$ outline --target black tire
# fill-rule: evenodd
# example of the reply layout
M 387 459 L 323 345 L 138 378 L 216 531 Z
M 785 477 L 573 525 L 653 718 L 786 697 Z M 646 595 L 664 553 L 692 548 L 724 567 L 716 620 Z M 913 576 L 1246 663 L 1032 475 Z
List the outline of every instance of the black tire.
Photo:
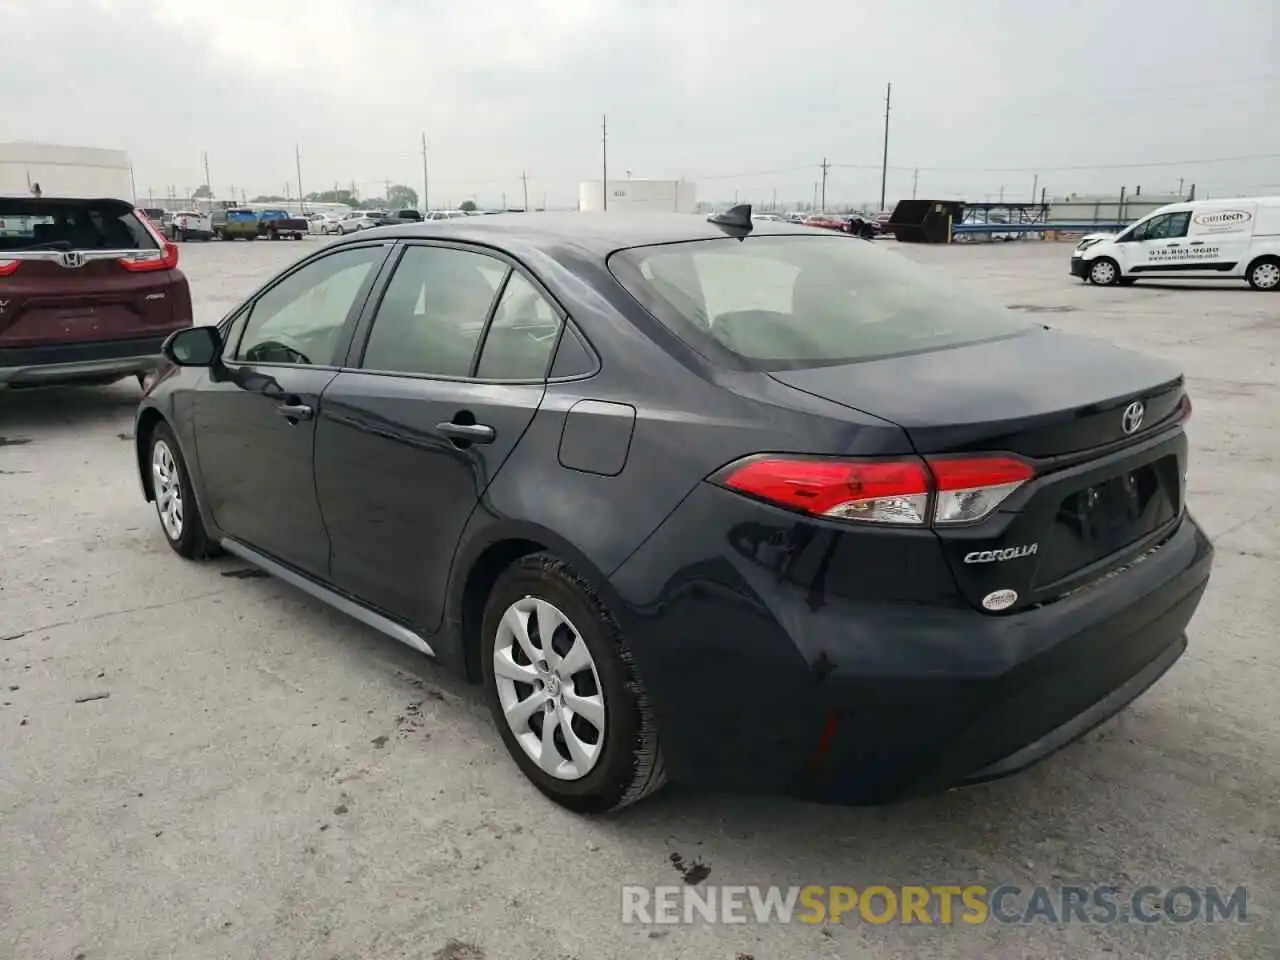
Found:
M 1108 257 L 1099 257 L 1091 263 L 1089 274 L 1090 283 L 1103 286 L 1117 285 L 1121 276 L 1120 268 L 1116 261 Z M 1106 270 L 1102 269 L 1105 265 L 1109 265 L 1111 269 L 1108 279 L 1099 279 L 1099 276 L 1107 276 Z
M 187 238 L 186 232 L 180 229 L 175 231 L 175 236 L 174 238 L 176 242 L 186 242 Z
M 1280 269 L 1280 258 L 1268 256 L 1264 256 L 1253 262 L 1249 267 L 1246 273 L 1246 280 L 1253 289 L 1268 292 L 1280 290 L 1280 282 L 1271 279 Z
M 254 241 L 258 238 L 256 234 L 246 234 L 246 241 Z
M 658 733 L 647 696 L 616 622 L 591 587 L 561 560 L 547 553 L 526 556 L 502 573 L 492 589 L 485 606 L 481 636 L 481 654 L 485 691 L 497 727 L 511 757 L 533 784 L 551 800 L 577 813 L 601 813 L 626 807 L 657 791 L 667 781 Z M 595 666 L 604 703 L 604 726 L 600 757 L 586 775 L 576 780 L 559 779 L 543 771 L 523 749 L 505 716 L 499 698 L 493 662 L 496 637 L 502 617 L 511 605 L 527 597 L 549 601 L 569 619 L 587 648 Z
M 180 448 L 172 430 L 168 424 L 162 421 L 155 425 L 148 440 L 147 469 L 151 471 L 149 480 L 162 532 L 171 548 L 184 558 L 196 560 L 217 555 L 221 551 L 208 539 L 196 502 L 188 470 Z M 157 449 L 163 443 L 176 470 L 177 487 L 180 492 L 181 512 L 180 530 L 175 533 L 166 523 L 162 511 L 162 491 L 158 488 L 154 465 L 157 457 Z

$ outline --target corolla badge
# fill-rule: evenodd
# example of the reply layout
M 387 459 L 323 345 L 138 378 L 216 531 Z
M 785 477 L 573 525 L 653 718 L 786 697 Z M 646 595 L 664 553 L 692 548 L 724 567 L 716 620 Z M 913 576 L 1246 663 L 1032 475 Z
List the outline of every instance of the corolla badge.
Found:
M 975 564 L 1000 562 L 1032 556 L 1038 552 L 1038 543 L 1032 543 L 998 550 L 974 551 L 966 554 L 962 561 L 967 564 Z
M 1122 430 L 1125 435 L 1130 435 L 1134 433 L 1141 427 L 1145 413 L 1144 404 L 1140 401 L 1134 401 L 1126 407 L 1122 415 Z

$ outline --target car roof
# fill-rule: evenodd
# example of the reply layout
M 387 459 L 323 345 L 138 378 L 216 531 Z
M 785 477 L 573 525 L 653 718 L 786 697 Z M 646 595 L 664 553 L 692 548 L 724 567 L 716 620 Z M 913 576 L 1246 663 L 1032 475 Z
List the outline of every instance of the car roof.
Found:
M 489 245 L 501 248 L 514 245 L 544 250 L 571 246 L 603 257 L 622 248 L 727 237 L 726 230 L 710 222 L 703 214 L 539 212 L 505 214 L 437 220 L 421 224 L 399 224 L 365 232 L 348 242 L 366 241 L 377 236 L 407 239 L 448 239 Z M 752 235 L 797 235 L 830 236 L 827 231 L 799 227 L 784 222 L 752 221 Z

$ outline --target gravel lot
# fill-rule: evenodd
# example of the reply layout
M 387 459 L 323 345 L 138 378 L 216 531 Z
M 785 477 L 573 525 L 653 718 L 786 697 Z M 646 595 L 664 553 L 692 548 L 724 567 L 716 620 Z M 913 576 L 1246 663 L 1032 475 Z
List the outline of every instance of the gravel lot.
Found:
M 231 559 L 191 565 L 172 554 L 138 488 L 130 437 L 137 385 L 0 395 L 0 958 L 259 958 L 502 960 L 506 958 L 981 958 L 1154 957 L 1273 958 L 1280 954 L 1280 674 L 1275 625 L 1280 615 L 1280 517 L 1277 476 L 1280 297 L 1234 288 L 1090 288 L 1067 276 L 1068 244 L 1023 243 L 904 249 L 907 255 L 942 266 L 1046 323 L 1164 356 L 1184 365 L 1193 393 L 1191 507 L 1218 544 L 1215 578 L 1191 628 L 1191 648 L 1174 670 L 1127 712 L 1055 758 L 1012 780 L 882 810 L 841 809 L 672 789 L 618 817 L 583 820 L 546 803 L 507 760 L 477 693 L 410 651 Z M 852 917 L 839 926 L 622 926 L 619 886 L 680 883 L 673 856 L 709 867 L 709 884 L 1090 884 L 1249 887 L 1248 924 L 983 927 L 872 926 Z M 212 322 L 281 266 L 323 241 L 184 245 L 198 322 Z

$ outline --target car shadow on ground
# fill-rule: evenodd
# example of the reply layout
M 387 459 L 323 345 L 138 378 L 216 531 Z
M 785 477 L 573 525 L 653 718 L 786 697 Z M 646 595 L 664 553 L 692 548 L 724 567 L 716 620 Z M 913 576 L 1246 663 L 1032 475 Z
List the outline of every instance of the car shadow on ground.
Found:
M 135 379 L 131 378 L 109 386 L 79 386 L 8 389 L 0 390 L 0 437 L 17 438 L 32 430 L 71 424 L 87 427 L 118 424 L 130 420 L 142 394 Z

